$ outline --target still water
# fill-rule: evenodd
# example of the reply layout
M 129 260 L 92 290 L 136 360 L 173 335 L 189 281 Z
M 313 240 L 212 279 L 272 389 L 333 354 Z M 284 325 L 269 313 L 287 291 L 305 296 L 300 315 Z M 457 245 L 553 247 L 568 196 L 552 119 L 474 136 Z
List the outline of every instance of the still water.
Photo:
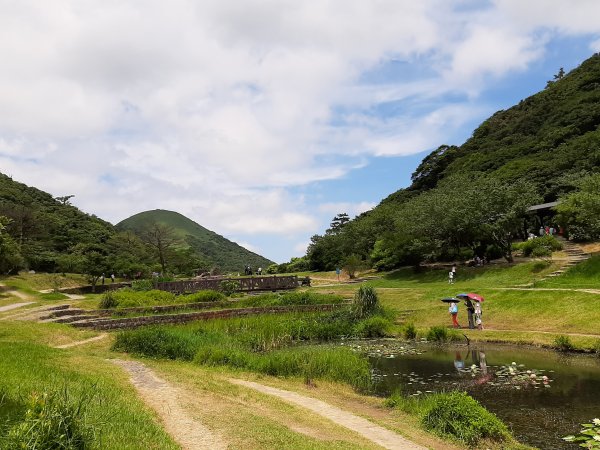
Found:
M 439 347 L 422 344 L 417 346 L 390 341 L 382 341 L 360 344 L 368 351 L 373 370 L 376 394 L 388 395 L 398 388 L 406 395 L 425 395 L 429 392 L 438 392 L 458 389 L 466 391 L 505 422 L 519 441 L 543 449 L 575 449 L 579 446 L 562 441 L 560 437 L 578 432 L 581 424 L 600 416 L 600 358 L 587 355 L 567 355 L 540 349 L 493 345 Z

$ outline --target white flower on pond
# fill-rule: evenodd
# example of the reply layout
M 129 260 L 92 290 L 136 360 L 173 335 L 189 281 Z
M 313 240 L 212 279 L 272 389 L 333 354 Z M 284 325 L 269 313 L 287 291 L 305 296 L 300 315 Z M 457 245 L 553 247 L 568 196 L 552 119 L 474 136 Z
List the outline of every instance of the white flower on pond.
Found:
M 593 421 L 594 424 L 600 426 L 600 419 L 596 418 L 594 418 Z
M 593 436 L 593 439 L 597 441 L 600 441 L 600 435 L 596 434 L 598 435 Z

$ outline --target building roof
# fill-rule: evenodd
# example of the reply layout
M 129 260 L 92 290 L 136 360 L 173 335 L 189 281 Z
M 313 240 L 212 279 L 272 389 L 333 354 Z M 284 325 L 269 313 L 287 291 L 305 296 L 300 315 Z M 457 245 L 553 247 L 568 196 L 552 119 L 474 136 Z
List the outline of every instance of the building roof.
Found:
M 526 210 L 529 211 L 534 211 L 553 208 L 559 204 L 559 202 L 557 201 L 553 201 L 555 202 L 552 202 L 541 204 L 531 206 Z

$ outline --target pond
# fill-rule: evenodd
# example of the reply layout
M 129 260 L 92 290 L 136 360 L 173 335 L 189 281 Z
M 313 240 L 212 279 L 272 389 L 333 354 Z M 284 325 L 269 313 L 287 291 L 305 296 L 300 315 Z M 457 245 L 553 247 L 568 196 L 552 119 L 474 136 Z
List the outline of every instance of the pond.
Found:
M 466 391 L 505 422 L 519 441 L 543 449 L 575 449 L 576 445 L 562 441 L 561 437 L 578 432 L 581 424 L 600 416 L 600 359 L 590 355 L 567 355 L 549 350 L 511 346 L 489 345 L 435 346 L 424 344 L 411 345 L 394 341 L 363 342 L 345 343 L 368 351 L 375 383 L 375 390 L 378 395 L 388 395 L 398 388 L 406 395 L 425 395 L 429 392 L 456 390 Z

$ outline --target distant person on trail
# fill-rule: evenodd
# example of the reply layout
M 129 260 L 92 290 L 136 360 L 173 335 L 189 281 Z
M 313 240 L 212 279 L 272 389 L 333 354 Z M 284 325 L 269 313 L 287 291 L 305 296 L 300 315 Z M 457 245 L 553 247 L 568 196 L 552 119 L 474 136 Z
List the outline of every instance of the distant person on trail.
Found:
M 475 308 L 472 302 L 468 297 L 465 301 L 465 305 L 467 309 L 469 326 L 470 330 L 475 328 L 474 322 L 474 318 Z
M 448 275 L 448 283 L 450 284 L 454 284 L 454 272 L 452 271 L 450 271 Z
M 115 277 L 114 273 L 112 274 L 111 275 L 111 283 L 114 283 L 115 281 Z
M 454 282 L 455 280 L 456 282 L 456 270 L 457 272 L 456 264 L 453 264 L 451 270 L 453 274 L 452 278 Z
M 260 266 L 257 270 L 257 273 L 259 276 L 262 275 L 262 269 Z
M 100 278 L 101 280 L 101 284 L 104 285 L 105 283 L 105 275 L 103 272 Z
M 540 226 L 539 233 L 539 235 L 540 237 L 545 235 L 545 230 L 543 226 Z
M 457 320 L 458 308 L 458 307 L 457 303 L 453 302 L 451 302 L 449 308 L 449 312 L 451 316 L 454 329 L 455 328 L 460 328 L 460 326 Z

